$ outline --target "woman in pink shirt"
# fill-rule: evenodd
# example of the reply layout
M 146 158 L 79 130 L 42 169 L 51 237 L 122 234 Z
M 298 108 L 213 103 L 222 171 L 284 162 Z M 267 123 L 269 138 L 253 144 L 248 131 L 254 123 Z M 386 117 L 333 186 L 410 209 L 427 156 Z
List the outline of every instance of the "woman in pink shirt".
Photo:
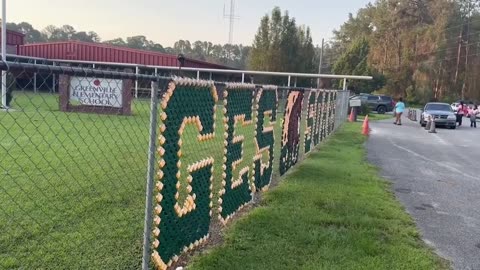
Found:
M 462 124 L 462 120 L 464 115 L 465 106 L 463 101 L 461 101 L 457 108 L 457 121 L 459 125 L 458 124 L 459 128 Z

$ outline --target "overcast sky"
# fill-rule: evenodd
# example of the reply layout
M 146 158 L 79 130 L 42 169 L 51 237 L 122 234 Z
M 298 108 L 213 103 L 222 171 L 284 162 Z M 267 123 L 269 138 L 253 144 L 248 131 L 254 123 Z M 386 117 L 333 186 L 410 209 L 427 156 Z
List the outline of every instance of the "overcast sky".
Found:
M 228 40 L 229 21 L 223 17 L 224 5 L 229 12 L 230 0 L 80 0 L 7 0 L 7 21 L 17 23 L 23 21 L 29 22 L 39 30 L 50 24 L 58 26 L 65 24 L 69 24 L 82 31 L 96 31 L 104 40 L 135 35 L 143 35 L 165 46 L 172 46 L 177 39 L 204 40 L 225 44 Z M 283 10 L 288 10 L 291 16 L 296 18 L 298 24 L 310 25 L 315 44 L 319 44 L 322 38 L 329 39 L 332 35 L 332 30 L 339 27 L 347 18 L 349 12 L 354 13 L 369 2 L 368 0 L 236 0 L 236 15 L 240 18 L 235 21 L 234 34 L 234 43 L 251 44 L 262 16 L 271 11 L 274 6 L 278 6 Z

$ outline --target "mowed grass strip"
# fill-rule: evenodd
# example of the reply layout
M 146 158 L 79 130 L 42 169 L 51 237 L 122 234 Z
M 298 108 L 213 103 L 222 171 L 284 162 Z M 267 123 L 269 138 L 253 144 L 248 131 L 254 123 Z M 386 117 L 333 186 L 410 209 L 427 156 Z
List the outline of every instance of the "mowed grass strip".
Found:
M 369 116 L 369 120 L 371 121 L 384 120 L 388 119 L 392 119 L 393 122 L 395 120 L 393 115 L 391 114 L 382 114 L 370 113 Z M 360 117 L 358 118 L 363 120 L 364 117 L 362 116 L 358 116 Z
M 323 146 L 319 152 L 314 153 L 276 188 L 266 194 L 260 206 L 239 220 L 231 227 L 227 229 L 224 244 L 201 256 L 195 258 L 190 269 L 447 269 L 448 265 L 423 244 L 412 220 L 405 212 L 389 190 L 389 183 L 378 177 L 376 168 L 365 161 L 364 138 L 360 134 L 360 124 L 347 124 Z

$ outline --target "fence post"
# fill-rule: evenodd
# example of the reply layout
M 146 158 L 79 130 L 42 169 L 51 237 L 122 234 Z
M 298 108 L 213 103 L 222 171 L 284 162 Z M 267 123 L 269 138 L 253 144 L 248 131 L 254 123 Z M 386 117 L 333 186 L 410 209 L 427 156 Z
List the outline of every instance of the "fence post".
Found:
M 2 0 L 2 26 L 1 37 L 2 37 L 1 44 L 1 49 L 2 61 L 6 62 L 7 60 L 6 56 L 7 52 L 6 41 L 7 37 L 6 28 L 6 0 Z M 7 109 L 7 72 L 8 71 L 4 70 L 1 73 L 2 77 L 1 94 L 2 107 L 6 109 Z
M 342 125 L 344 122 L 345 105 L 345 92 L 342 92 L 341 99 L 342 97 L 341 102 L 341 109 L 340 113 L 341 112 L 339 116 L 339 121 Z
M 152 229 L 152 218 L 153 206 L 152 208 L 153 193 L 155 170 L 155 155 L 157 135 L 157 125 L 158 103 L 158 82 L 152 82 L 151 93 L 150 125 L 149 132 L 148 168 L 147 172 L 146 191 L 145 208 L 144 231 L 143 251 L 142 266 L 142 270 L 149 270 L 150 254 L 150 248 Z
M 52 75 L 52 88 L 50 92 L 51 93 L 55 93 L 55 85 L 56 77 L 55 73 L 53 74 Z M 54 67 L 56 66 L 55 62 L 52 63 Z
M 346 112 L 348 112 L 348 107 L 346 108 L 347 101 L 346 100 L 346 95 L 347 97 L 346 93 L 348 92 L 343 92 L 342 95 L 342 112 L 340 120 L 343 124 L 346 118 Z
M 333 129 L 335 131 L 340 123 L 339 122 L 339 116 L 342 112 L 340 109 L 341 104 L 342 100 L 340 98 L 341 95 L 339 94 L 342 92 L 338 91 L 336 93 L 335 110 Z
M 345 104 L 344 105 L 344 116 L 343 121 L 346 121 L 346 119 L 348 116 L 349 110 L 348 112 L 349 102 L 349 92 L 347 92 L 349 91 L 345 92 L 344 97 Z
M 337 118 L 338 123 L 337 127 L 344 123 L 347 117 L 348 113 L 348 91 L 341 91 L 339 96 L 341 96 L 340 104 L 338 105 L 339 107 L 339 114 Z
M 135 80 L 135 98 L 138 98 L 138 81 L 139 69 L 137 65 L 135 68 L 135 73 L 137 76 L 137 78 Z
M 34 79 L 33 77 L 34 81 L 34 93 L 37 93 L 37 72 L 34 72 Z M 38 64 L 37 63 L 36 59 L 35 61 L 34 59 L 34 65 Z

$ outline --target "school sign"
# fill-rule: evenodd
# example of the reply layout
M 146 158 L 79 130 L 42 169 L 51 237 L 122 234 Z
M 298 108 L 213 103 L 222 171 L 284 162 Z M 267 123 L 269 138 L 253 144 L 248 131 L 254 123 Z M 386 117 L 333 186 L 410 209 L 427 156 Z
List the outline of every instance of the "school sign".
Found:
M 122 107 L 122 100 L 123 80 L 93 79 L 88 79 L 80 77 L 71 77 L 69 93 L 70 93 L 70 102 L 77 102 L 82 105 L 95 106 L 102 106 L 120 108 Z
M 60 103 L 60 107 L 61 111 L 72 112 L 85 112 L 105 114 L 110 114 L 131 115 L 131 92 L 132 80 L 122 80 L 88 77 L 61 76 L 59 81 Z

